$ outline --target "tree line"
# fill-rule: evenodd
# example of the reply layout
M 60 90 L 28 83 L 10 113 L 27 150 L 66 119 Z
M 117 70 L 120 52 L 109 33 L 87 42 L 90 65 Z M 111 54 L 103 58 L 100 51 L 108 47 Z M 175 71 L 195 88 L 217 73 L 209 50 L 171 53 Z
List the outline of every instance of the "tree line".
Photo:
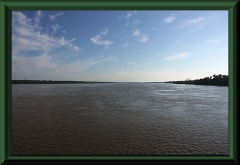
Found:
M 50 80 L 12 80 L 12 84 L 75 84 L 90 83 L 105 83 L 107 82 L 103 82 L 87 81 L 58 81 L 54 80 L 56 81 Z
M 214 74 L 213 76 L 202 78 L 194 80 L 186 79 L 188 80 L 182 81 L 170 81 L 166 83 L 182 84 L 187 84 L 204 85 L 211 85 L 224 86 L 228 86 L 228 77 L 229 76 L 220 74 L 218 75 Z

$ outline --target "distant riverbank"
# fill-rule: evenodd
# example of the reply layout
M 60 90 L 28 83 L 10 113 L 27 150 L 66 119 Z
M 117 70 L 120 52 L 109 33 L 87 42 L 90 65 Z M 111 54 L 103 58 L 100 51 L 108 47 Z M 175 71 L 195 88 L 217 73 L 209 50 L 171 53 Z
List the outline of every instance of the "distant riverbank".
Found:
M 185 84 L 202 85 L 206 85 L 223 86 L 228 86 L 228 77 L 227 75 L 223 75 L 219 74 L 220 75 L 215 75 L 208 77 L 207 77 L 200 79 L 192 80 L 188 79 L 184 81 L 174 81 L 164 82 L 167 83 L 181 84 Z
M 80 84 L 95 83 L 115 83 L 113 82 L 105 82 L 89 81 L 60 81 L 44 80 L 12 80 L 12 84 Z

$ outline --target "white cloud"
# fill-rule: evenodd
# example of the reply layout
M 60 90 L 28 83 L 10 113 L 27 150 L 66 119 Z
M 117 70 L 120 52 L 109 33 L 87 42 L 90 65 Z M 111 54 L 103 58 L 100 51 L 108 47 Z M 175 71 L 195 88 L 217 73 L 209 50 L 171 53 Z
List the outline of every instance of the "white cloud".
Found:
M 126 18 L 127 18 L 131 17 L 132 13 L 133 12 L 129 12 L 126 14 Z
M 122 34 L 112 34 L 112 36 L 119 39 L 123 39 L 123 40 L 127 37 L 122 35 L 124 35 L 124 32 L 120 33 Z
M 188 33 L 192 33 L 195 32 L 199 30 L 205 26 L 213 19 L 215 18 L 211 18 L 207 20 L 206 19 L 205 17 L 197 17 L 199 18 L 187 20 L 183 21 L 182 22 L 180 25 L 174 27 L 158 28 L 153 28 L 149 30 L 171 30 L 176 29 L 187 28 L 191 28 L 190 32 Z
M 35 25 L 33 26 L 40 28 L 42 28 L 39 26 L 40 20 L 43 16 L 42 11 L 38 10 L 35 17 L 34 18 Z
M 136 37 L 139 42 L 147 42 L 149 39 L 148 35 L 146 34 L 141 33 L 137 28 L 137 31 L 136 29 L 132 35 Z
M 54 34 L 56 31 L 62 27 L 63 26 L 61 26 L 57 24 L 51 26 L 53 29 Z
M 111 56 L 105 59 L 105 61 L 111 61 L 109 60 L 113 61 L 117 61 L 118 59 L 119 58 L 113 55 L 111 55 Z
M 179 43 L 183 41 L 179 40 L 177 41 L 175 41 Z
M 34 25 L 34 21 L 25 16 L 23 13 L 19 12 L 12 12 L 12 26 L 13 32 L 12 36 L 13 50 L 17 55 L 21 54 L 21 51 L 32 50 L 37 50 L 42 52 L 47 53 L 51 52 L 53 49 L 62 46 L 72 47 L 75 51 L 77 46 L 76 46 L 71 43 L 72 41 L 67 40 L 62 37 L 63 38 L 54 38 L 53 36 L 43 33 L 39 30 L 39 28 Z M 55 31 L 61 27 L 62 26 L 60 26 L 56 24 L 53 29 L 55 28 Z
M 170 23 L 176 19 L 176 17 L 172 14 L 172 15 L 167 17 L 162 21 L 165 23 Z
M 133 36 L 139 36 L 140 34 L 141 33 L 137 30 L 135 30 L 133 34 Z
M 66 31 L 61 31 L 64 33 L 66 33 Z
M 33 24 L 31 23 L 32 19 L 27 18 L 23 13 L 19 12 L 12 12 L 13 20 L 14 21 L 18 21 L 19 25 L 26 26 L 31 26 L 28 24 Z
M 107 28 L 105 29 L 104 30 L 100 32 L 100 34 L 95 36 L 95 37 L 89 39 L 95 44 L 98 45 L 102 46 L 100 45 L 104 45 L 106 50 L 107 49 L 109 48 L 109 45 L 113 44 L 113 42 L 108 40 L 101 40 L 103 36 L 104 36 L 108 33 L 108 29 Z
M 12 12 L 12 79 L 41 79 L 58 80 L 62 80 L 63 75 L 65 79 L 72 79 L 76 80 L 76 74 L 92 66 L 102 62 L 113 61 L 117 61 L 118 59 L 115 55 L 107 56 L 101 56 L 81 61 L 75 61 L 71 63 L 67 64 L 62 64 L 63 59 L 58 58 L 59 53 L 54 53 L 58 55 L 52 55 L 55 49 L 63 46 L 69 49 L 68 56 L 72 48 L 73 52 L 78 52 L 82 49 L 72 43 L 75 39 L 68 40 L 63 37 L 57 38 L 39 31 L 38 27 L 34 26 L 35 22 L 34 19 L 30 19 L 20 12 Z M 28 51 L 32 51 L 35 55 L 28 56 Z M 100 35 L 106 35 L 108 31 L 104 30 Z
M 138 25 L 136 24 L 140 23 L 140 21 L 136 19 L 136 20 L 126 23 L 125 26 L 134 25 Z
M 42 13 L 42 11 L 38 10 L 37 13 L 37 15 L 41 15 Z
M 137 13 L 137 11 L 130 11 L 132 12 L 128 12 L 124 15 L 119 16 L 119 19 L 127 19 L 131 17 L 132 15 Z
M 170 28 L 173 29 L 188 28 L 192 28 L 194 30 L 199 29 L 199 27 L 203 27 L 212 19 L 208 19 L 210 20 L 204 22 L 205 19 L 206 21 L 206 18 L 204 17 L 199 17 L 197 18 L 183 21 L 181 25 L 174 28 Z
M 185 20 L 185 24 L 183 24 L 183 28 L 184 26 L 190 28 L 189 32 L 186 34 L 188 35 L 196 32 L 200 30 L 206 26 L 209 22 L 215 18 L 216 17 L 214 17 L 207 19 L 204 17 L 199 17 L 199 18 L 186 21 Z
M 197 24 L 204 20 L 206 18 L 204 17 L 199 17 L 199 18 L 186 21 L 187 24 Z
M 104 30 L 100 32 L 100 35 L 105 36 L 109 31 L 106 27 Z
M 189 54 L 187 51 L 187 53 L 183 53 L 175 55 L 170 56 L 162 60 L 162 61 L 175 60 L 185 59 L 185 58 L 189 57 L 190 52 Z
M 58 61 L 62 61 L 56 56 L 51 55 L 53 51 L 60 47 L 64 46 L 68 49 L 73 50 L 73 52 L 78 52 L 82 49 L 72 43 L 76 39 L 68 40 L 63 37 L 55 38 L 49 34 L 43 33 L 39 30 L 39 26 L 36 26 L 36 22 L 39 23 L 38 19 L 34 19 L 41 15 L 41 11 L 38 11 L 36 16 L 32 19 L 28 18 L 27 16 L 20 12 L 12 12 L 12 71 L 13 79 L 52 79 L 56 76 L 62 77 L 62 73 L 58 70 L 62 67 Z M 29 55 L 29 51 L 31 51 L 31 55 Z
M 131 65 L 138 65 L 134 63 L 132 63 L 134 62 L 130 62 L 126 64 Z
M 54 15 L 49 15 L 49 19 L 54 20 L 56 20 L 56 18 L 62 15 L 64 15 L 64 13 L 62 12 L 60 12 Z
M 126 47 L 130 44 L 127 43 L 125 44 L 124 44 L 120 47 Z
M 78 52 L 80 51 L 80 48 L 76 46 L 73 46 L 74 50 Z
M 52 36 L 41 32 L 37 26 L 35 26 L 35 19 L 30 19 L 20 12 L 12 12 L 12 55 L 13 69 L 13 73 L 17 74 L 23 74 L 23 72 L 29 73 L 29 72 L 33 73 L 35 67 L 39 68 L 38 69 L 46 71 L 46 69 L 56 69 L 57 65 L 52 61 L 52 56 L 50 55 L 53 50 L 62 46 L 69 48 L 76 52 L 80 52 L 78 51 L 82 50 L 71 42 L 75 39 L 67 40 L 63 37 L 59 38 L 55 38 Z M 27 56 L 29 51 L 31 51 L 32 56 Z M 38 16 L 41 15 L 41 12 L 38 12 Z M 40 73 L 40 71 L 36 71 L 36 73 Z
M 131 65 L 135 67 L 136 68 L 138 68 L 138 65 L 136 63 L 130 62 L 126 64 L 129 66 L 131 66 Z
M 213 43 L 219 43 L 219 40 L 215 39 L 216 40 L 208 40 L 204 42 Z

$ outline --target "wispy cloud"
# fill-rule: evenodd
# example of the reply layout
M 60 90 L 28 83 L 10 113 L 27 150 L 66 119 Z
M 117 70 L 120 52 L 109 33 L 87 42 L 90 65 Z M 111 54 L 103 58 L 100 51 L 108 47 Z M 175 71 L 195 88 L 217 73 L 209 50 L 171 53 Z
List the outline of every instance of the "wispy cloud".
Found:
M 219 43 L 219 40 L 215 39 L 217 40 L 208 40 L 204 42 L 213 43 Z
M 73 72 L 80 72 L 92 66 L 102 62 L 112 61 L 116 61 L 119 59 L 116 56 L 112 55 L 108 57 L 106 57 L 102 55 L 97 57 L 96 57 L 85 60 L 78 60 L 73 62 L 69 64 L 64 65 L 61 67 L 65 69 L 64 70 L 70 73 Z
M 183 41 L 179 40 L 177 41 L 175 41 L 179 43 Z
M 138 65 L 136 63 L 130 62 L 126 64 L 129 66 L 131 66 L 131 65 L 135 67 L 136 68 L 138 68 Z
M 208 24 L 212 19 L 205 20 L 207 19 L 204 17 L 198 17 L 198 18 L 187 20 L 182 21 L 182 23 L 180 25 L 171 27 L 162 27 L 152 28 L 149 30 L 170 30 L 179 29 L 186 28 L 190 28 L 192 29 L 188 32 L 191 33 L 201 29 L 202 28 Z M 165 23 L 170 22 L 171 19 L 167 20 L 166 21 Z
M 177 12 L 182 13 L 186 13 L 188 12 L 184 10 L 180 10 Z
M 160 28 L 152 28 L 149 30 L 160 30 Z
M 128 12 L 124 15 L 119 16 L 119 19 L 127 19 L 131 17 L 133 15 L 137 13 L 137 11 L 132 11 Z
M 26 77 L 30 79 L 40 79 L 44 75 L 43 79 L 47 79 L 52 80 L 54 76 L 54 79 L 62 80 L 63 76 L 63 74 L 65 79 L 75 79 L 76 81 L 76 74 L 77 74 L 99 63 L 111 61 L 117 61 L 118 59 L 117 57 L 113 55 L 109 56 L 103 56 L 103 55 L 96 57 L 84 60 L 79 60 L 66 64 L 61 64 L 61 60 L 54 62 L 50 56 L 45 54 L 42 54 L 41 56 L 26 58 L 28 57 L 22 57 L 18 59 L 14 59 L 18 61 L 18 63 L 14 65 L 13 66 L 13 77 L 16 79 L 22 79 L 22 77 Z
M 62 27 L 63 26 L 61 26 L 57 24 L 51 26 L 53 29 L 54 34 L 56 31 Z
M 113 61 L 117 61 L 118 59 L 115 55 L 107 56 L 101 56 L 84 60 L 76 60 L 67 64 L 66 64 L 62 58 L 67 58 L 62 56 L 60 59 L 59 54 L 54 55 L 54 53 L 57 48 L 64 47 L 67 49 L 68 53 L 73 53 L 77 54 L 82 49 L 72 43 L 76 40 L 74 38 L 70 40 L 65 39 L 64 37 L 56 38 L 48 34 L 41 32 L 38 27 L 35 26 L 35 18 L 31 19 L 27 17 L 27 16 L 20 12 L 12 12 L 12 73 L 13 79 L 21 79 L 25 78 L 30 79 L 56 79 L 60 80 L 64 77 L 66 79 L 76 79 L 76 73 L 80 72 L 92 66 L 102 62 Z M 108 31 L 106 30 L 99 33 L 102 35 L 106 35 Z M 30 50 L 32 55 L 27 55 Z
M 102 55 L 97 57 L 96 57 L 81 61 L 82 60 L 78 60 L 64 66 L 67 68 L 63 70 L 66 70 L 71 73 L 72 72 L 80 72 L 92 66 L 102 62 L 112 61 L 116 61 L 119 59 L 116 56 L 112 55 L 108 57 L 106 57 Z
M 54 15 L 49 15 L 49 19 L 54 20 L 56 20 L 56 18 L 62 15 L 64 15 L 64 13 L 62 12 L 60 12 Z
M 100 34 L 95 36 L 95 37 L 89 39 L 94 43 L 94 44 L 102 46 L 103 45 L 104 45 L 106 50 L 107 49 L 109 48 L 109 45 L 113 44 L 113 42 L 108 40 L 101 40 L 103 36 L 104 36 L 108 33 L 108 29 L 106 27 L 106 29 L 100 32 Z
M 106 58 L 105 62 L 106 61 L 117 61 L 118 59 L 119 58 L 114 55 L 109 56 L 111 57 Z
M 57 68 L 56 63 L 52 61 L 53 57 L 50 55 L 55 49 L 63 46 L 69 49 L 75 50 L 75 52 L 79 52 L 81 49 L 77 46 L 71 42 L 75 40 L 67 40 L 63 37 L 59 38 L 54 37 L 45 33 L 43 33 L 39 30 L 38 26 L 35 26 L 36 18 L 42 13 L 38 11 L 36 16 L 32 20 L 20 12 L 12 12 L 12 51 L 13 73 L 14 75 L 26 73 L 27 74 L 34 73 L 35 68 L 40 69 L 43 73 L 48 69 L 52 70 Z M 32 56 L 28 56 L 28 51 L 31 51 L 31 54 L 35 54 Z M 35 73 L 41 73 L 39 71 Z
M 35 28 L 43 29 L 39 26 L 40 20 L 43 16 L 42 11 L 38 10 L 36 13 L 35 18 L 34 16 L 34 21 L 35 23 L 34 24 Z
M 192 24 L 197 24 L 204 20 L 206 18 L 204 17 L 200 17 L 198 18 L 185 21 L 187 25 Z
M 124 36 L 125 32 L 123 32 L 119 34 L 112 34 L 112 36 L 119 39 L 123 39 L 123 40 L 127 37 Z
M 176 18 L 173 13 L 172 15 L 167 17 L 162 21 L 165 23 L 170 23 L 176 19 Z
M 186 52 L 187 53 L 183 53 L 175 55 L 170 56 L 162 60 L 163 61 L 175 60 L 179 60 L 183 59 L 188 58 L 190 53 Z
M 126 47 L 130 45 L 127 43 L 125 44 L 124 44 L 120 47 Z
M 66 33 L 66 31 L 61 31 L 64 33 Z
M 34 26 L 34 23 L 32 19 L 30 19 L 20 12 L 12 12 L 12 27 L 13 31 L 12 38 L 13 48 L 13 52 L 18 53 L 16 54 L 21 54 L 21 51 L 33 50 L 37 50 L 42 52 L 47 53 L 51 52 L 53 49 L 61 46 L 65 46 L 73 48 L 74 50 L 78 50 L 76 49 L 77 47 L 79 51 L 81 49 L 75 45 L 71 44 L 73 40 L 70 41 L 63 38 L 65 37 L 58 38 L 54 38 L 53 36 L 41 32 L 38 27 Z M 56 27 L 60 28 L 59 24 L 58 26 L 54 26 L 56 31 Z
M 208 23 L 212 21 L 215 17 L 214 17 L 207 19 L 204 17 L 198 17 L 198 18 L 185 21 L 181 28 L 186 28 L 184 27 L 191 28 L 188 32 L 187 35 L 194 33 L 200 30 L 205 27 Z
M 78 52 L 81 50 L 79 47 L 75 46 L 73 46 L 74 50 Z
M 136 37 L 139 42 L 147 42 L 149 39 L 148 35 L 146 34 L 141 33 L 137 28 L 137 31 L 136 29 L 132 35 Z
M 133 12 L 128 12 L 125 17 L 127 18 L 131 17 L 132 13 Z
M 198 18 L 181 21 L 183 22 L 178 26 L 170 28 L 165 28 L 168 29 L 174 29 L 187 28 L 191 28 L 196 27 L 201 23 L 203 23 L 206 18 L 204 17 L 198 17 Z
M 134 25 L 138 25 L 136 24 L 140 23 L 140 21 L 136 19 L 136 20 L 126 23 L 125 26 Z
M 105 36 L 109 31 L 106 27 L 104 30 L 100 32 L 100 35 Z

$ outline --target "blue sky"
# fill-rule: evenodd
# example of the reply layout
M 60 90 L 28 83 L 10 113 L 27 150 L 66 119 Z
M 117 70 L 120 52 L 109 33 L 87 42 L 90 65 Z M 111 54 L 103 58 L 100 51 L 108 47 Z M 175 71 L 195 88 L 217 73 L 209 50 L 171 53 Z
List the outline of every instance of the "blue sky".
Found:
M 203 78 L 215 74 L 221 74 L 228 75 L 228 11 L 209 11 L 205 10 L 201 11 L 180 11 L 176 10 L 166 11 L 99 11 L 41 11 L 12 11 L 12 79 L 53 80 L 107 81 L 122 82 L 160 82 L 167 81 Z

